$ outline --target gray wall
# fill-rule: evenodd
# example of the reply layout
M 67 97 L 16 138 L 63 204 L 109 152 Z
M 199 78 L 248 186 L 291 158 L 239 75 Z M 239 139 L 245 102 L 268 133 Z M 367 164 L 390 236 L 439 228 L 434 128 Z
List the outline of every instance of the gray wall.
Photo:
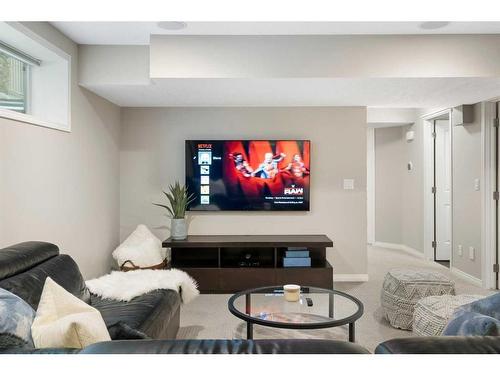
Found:
M 423 240 L 424 222 L 423 214 L 424 176 L 423 163 L 424 157 L 423 130 L 424 122 L 418 118 L 413 126 L 375 129 L 376 200 L 376 241 L 393 243 L 405 245 L 422 252 L 424 251 Z M 453 128 L 453 149 L 453 262 L 452 266 L 477 278 L 481 278 L 481 228 L 482 223 L 481 204 L 481 191 L 474 190 L 474 180 L 481 178 L 481 103 L 474 105 L 474 123 Z M 415 131 L 415 139 L 411 142 L 405 142 L 405 132 L 410 129 Z M 469 249 L 472 245 L 475 249 L 475 260 L 469 260 Z M 411 172 L 406 170 L 407 161 L 412 161 L 414 167 Z M 461 256 L 458 250 L 460 244 L 464 248 Z M 485 181 L 480 181 L 482 190 Z
M 423 153 L 422 120 L 417 120 L 413 125 L 379 128 L 375 129 L 375 237 L 376 241 L 408 246 L 423 253 Z M 408 130 L 414 130 L 415 136 L 413 141 L 407 142 L 405 137 Z M 412 162 L 413 167 L 412 171 L 407 170 L 407 162 Z
M 482 221 L 481 206 L 481 191 L 474 191 L 474 180 L 481 178 L 481 104 L 475 104 L 474 109 L 474 122 L 465 126 L 453 126 L 453 245 L 453 266 L 477 278 L 481 278 L 481 225 Z M 469 259 L 469 246 L 474 246 L 476 255 L 474 260 Z M 459 244 L 463 246 L 463 255 L 459 256 L 458 249 Z
M 375 129 L 375 211 L 375 238 L 377 242 L 384 242 L 398 244 L 402 244 L 402 194 L 403 176 L 405 164 L 402 126 Z
M 110 253 L 119 242 L 119 143 L 120 109 L 107 101 L 79 87 L 76 82 L 78 47 L 47 23 L 26 23 L 30 28 L 72 56 L 72 90 L 71 95 L 72 131 L 68 133 L 4 119 L 0 119 L 0 247 L 24 241 L 33 240 L 49 241 L 58 244 L 62 252 L 72 255 L 87 278 L 101 275 L 109 271 Z
M 424 172 L 423 121 L 418 118 L 414 124 L 403 127 L 404 160 L 403 161 L 404 166 L 402 186 L 402 244 L 424 253 L 424 248 L 423 242 L 424 232 Z M 408 130 L 414 131 L 415 135 L 414 141 L 406 142 L 405 135 Z M 406 168 L 406 163 L 411 161 L 413 165 L 413 169 L 409 172 Z
M 311 211 L 306 213 L 195 213 L 189 229 L 191 234 L 252 234 L 325 233 L 333 239 L 335 249 L 327 255 L 334 266 L 335 274 L 365 274 L 367 270 L 366 235 L 366 109 L 359 107 L 229 108 L 126 108 L 122 110 L 122 124 L 120 177 L 121 239 L 125 238 L 140 222 L 152 227 L 160 238 L 168 237 L 168 220 L 163 211 L 151 204 L 162 199 L 161 191 L 176 179 L 184 181 L 184 139 L 246 139 L 257 138 L 272 139 L 287 138 L 310 139 L 312 143 Z M 355 178 L 355 190 L 342 190 L 343 178 Z

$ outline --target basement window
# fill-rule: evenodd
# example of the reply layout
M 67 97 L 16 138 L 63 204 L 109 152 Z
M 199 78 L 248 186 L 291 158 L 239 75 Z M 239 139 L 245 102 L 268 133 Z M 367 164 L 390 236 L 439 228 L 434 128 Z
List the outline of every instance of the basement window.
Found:
M 15 22 L 0 22 L 0 118 L 4 118 L 27 124 L 31 124 L 70 132 L 70 56 L 40 37 L 22 24 Z
M 10 54 L 4 53 L 1 42 L 0 43 L 0 108 L 14 111 L 22 113 L 27 113 L 27 107 L 29 71 L 29 64 Z

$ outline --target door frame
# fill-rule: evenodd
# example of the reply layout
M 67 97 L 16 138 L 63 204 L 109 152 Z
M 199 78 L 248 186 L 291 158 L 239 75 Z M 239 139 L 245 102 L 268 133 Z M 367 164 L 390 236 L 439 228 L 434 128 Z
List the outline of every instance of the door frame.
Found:
M 496 289 L 497 278 L 492 266 L 497 262 L 497 244 L 496 246 L 497 234 L 496 201 L 492 198 L 496 187 L 496 152 L 495 131 L 494 122 L 497 115 L 496 110 L 496 103 L 500 101 L 500 97 L 481 103 L 482 152 L 482 165 L 481 178 L 483 187 L 482 192 L 482 219 L 483 223 L 481 236 L 482 258 L 481 272 L 482 280 L 482 287 L 489 289 Z
M 449 125 L 450 149 L 451 197 L 451 214 L 453 219 L 453 144 L 452 140 L 453 128 L 451 120 L 452 112 L 451 108 L 440 110 L 421 116 L 423 124 L 424 160 L 424 244 L 424 255 L 426 260 L 435 261 L 435 250 L 432 245 L 434 240 L 435 230 L 434 232 L 435 217 L 434 195 L 432 191 L 434 184 L 434 170 L 435 166 L 434 153 L 434 141 L 433 137 L 434 121 L 448 116 Z M 451 241 L 450 268 L 453 264 L 453 223 L 451 229 Z
M 496 155 L 494 122 L 496 117 L 496 103 L 500 101 L 500 97 L 481 102 L 482 157 L 481 180 L 482 227 L 481 232 L 481 284 L 484 289 L 496 289 L 496 275 L 493 271 L 493 264 L 497 262 L 496 243 L 497 228 L 496 209 L 496 201 L 492 198 L 496 187 L 496 169 L 495 165 Z M 432 120 L 449 112 L 450 120 L 452 109 L 445 109 L 421 116 L 423 122 L 424 150 L 424 254 L 426 259 L 433 261 L 434 251 L 432 247 L 433 231 L 433 196 L 431 192 L 433 177 L 433 162 L 431 146 L 432 146 Z M 450 267 L 453 273 L 453 246 Z M 453 157 L 453 141 L 451 142 L 451 152 Z M 452 159 L 452 182 L 453 180 L 453 158 Z M 453 136 L 453 125 L 449 134 Z M 452 192 L 452 213 L 453 211 L 453 190 Z
M 375 128 L 369 125 L 367 128 L 367 244 L 372 245 L 376 242 L 375 231 L 375 200 L 376 202 L 375 188 Z

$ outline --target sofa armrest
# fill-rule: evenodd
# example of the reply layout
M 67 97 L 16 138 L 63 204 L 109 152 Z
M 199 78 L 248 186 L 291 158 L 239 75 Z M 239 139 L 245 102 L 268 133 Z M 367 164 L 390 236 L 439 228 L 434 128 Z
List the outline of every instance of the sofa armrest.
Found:
M 125 340 L 127 341 L 118 340 L 93 344 L 82 350 L 80 354 L 368 354 L 369 352 L 359 345 L 343 341 L 325 340 Z
M 27 348 L 10 348 L 8 349 L 0 349 L 0 355 L 3 354 L 78 354 L 80 351 L 80 349 L 72 348 L 45 348 L 41 349 Z
M 500 353 L 500 337 L 486 336 L 441 336 L 437 337 L 420 337 L 393 339 L 379 344 L 375 350 L 375 354 L 496 354 Z

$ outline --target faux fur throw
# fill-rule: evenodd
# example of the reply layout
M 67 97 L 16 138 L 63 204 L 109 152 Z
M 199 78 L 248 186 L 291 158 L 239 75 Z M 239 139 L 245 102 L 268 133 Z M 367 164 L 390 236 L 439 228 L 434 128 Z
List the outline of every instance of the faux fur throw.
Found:
M 170 289 L 179 292 L 183 303 L 188 303 L 198 296 L 199 293 L 196 281 L 183 271 L 175 269 L 169 270 L 139 270 L 124 272 L 115 271 L 110 274 L 85 282 L 90 292 L 103 298 L 124 301 L 129 301 L 133 298 L 157 289 Z

